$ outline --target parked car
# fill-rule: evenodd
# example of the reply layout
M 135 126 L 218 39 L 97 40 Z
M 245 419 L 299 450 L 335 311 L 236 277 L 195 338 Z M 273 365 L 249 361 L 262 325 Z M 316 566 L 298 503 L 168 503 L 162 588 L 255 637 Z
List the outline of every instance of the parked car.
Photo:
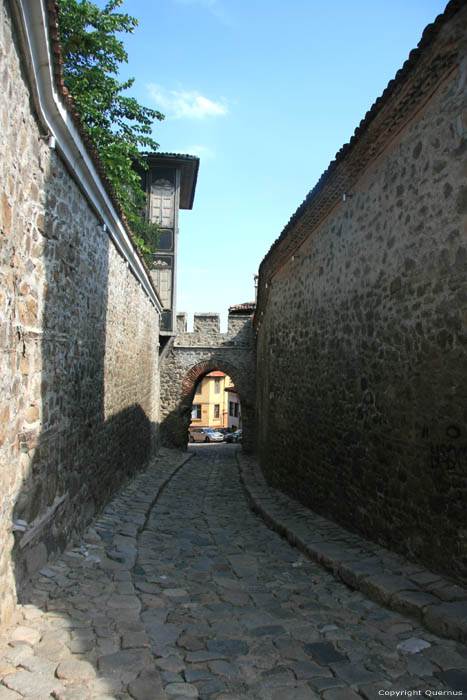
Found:
M 221 433 L 211 428 L 191 427 L 189 430 L 189 442 L 220 442 L 224 440 L 224 435 Z
M 242 441 L 242 429 L 240 429 L 236 431 L 227 435 L 226 436 L 225 438 L 226 442 L 238 442 Z

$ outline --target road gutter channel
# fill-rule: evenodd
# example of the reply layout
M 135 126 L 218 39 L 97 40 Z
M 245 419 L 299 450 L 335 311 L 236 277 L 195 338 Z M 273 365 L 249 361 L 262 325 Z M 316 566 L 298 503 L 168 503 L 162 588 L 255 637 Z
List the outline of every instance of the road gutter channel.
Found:
M 174 477 L 193 456 L 193 453 L 186 455 L 181 461 L 159 486 L 155 496 L 147 508 L 145 519 L 143 524 L 138 527 L 137 531 L 136 540 L 138 541 L 139 537 L 147 527 L 153 508 L 155 507 L 160 497 L 167 486 Z
M 266 524 L 278 533 L 301 552 L 330 572 L 353 590 L 358 590 L 368 598 L 392 610 L 416 620 L 430 632 L 463 643 L 467 643 L 467 590 L 447 579 L 407 560 L 391 551 L 353 534 L 329 520 L 320 516 L 283 493 L 268 485 L 256 460 L 237 451 L 236 455 L 242 484 L 251 510 L 260 515 Z M 337 536 L 330 541 L 328 532 L 330 527 Z M 319 533 L 320 523 L 324 525 L 323 532 Z

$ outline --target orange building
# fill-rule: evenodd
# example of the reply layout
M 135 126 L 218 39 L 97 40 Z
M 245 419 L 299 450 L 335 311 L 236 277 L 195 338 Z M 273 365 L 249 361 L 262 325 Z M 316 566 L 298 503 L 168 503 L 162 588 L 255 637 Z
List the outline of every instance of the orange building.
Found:
M 228 417 L 229 413 L 229 404 L 227 388 L 233 386 L 231 378 L 222 371 L 212 371 L 204 377 L 197 386 L 192 405 L 191 420 L 190 427 L 198 427 L 227 428 L 229 423 Z

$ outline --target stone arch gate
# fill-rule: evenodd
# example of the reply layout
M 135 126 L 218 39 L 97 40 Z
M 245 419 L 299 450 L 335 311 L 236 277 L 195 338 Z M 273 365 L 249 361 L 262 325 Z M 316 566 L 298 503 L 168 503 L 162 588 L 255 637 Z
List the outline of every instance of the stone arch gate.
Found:
M 253 451 L 255 438 L 255 377 L 256 369 L 254 337 L 251 314 L 229 312 L 227 333 L 220 333 L 220 320 L 218 314 L 194 314 L 194 332 L 186 333 L 186 314 L 177 314 L 177 330 L 175 338 L 168 343 L 162 354 L 160 395 L 161 399 L 161 438 L 163 443 L 186 449 L 192 402 L 197 385 L 203 376 L 214 370 L 220 370 L 229 375 L 234 383 L 241 402 L 243 434 L 243 449 L 249 452 Z

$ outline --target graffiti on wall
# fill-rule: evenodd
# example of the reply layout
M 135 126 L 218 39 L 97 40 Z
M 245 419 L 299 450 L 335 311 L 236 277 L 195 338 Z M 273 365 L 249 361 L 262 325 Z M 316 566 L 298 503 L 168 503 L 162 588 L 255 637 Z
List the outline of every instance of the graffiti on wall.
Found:
M 458 469 L 467 471 L 467 445 L 462 443 L 456 442 L 461 438 L 462 432 L 458 425 L 451 424 L 446 427 L 445 432 L 445 440 L 441 442 L 430 442 L 430 464 L 433 469 L 441 469 L 451 471 Z M 428 428 L 424 427 L 422 434 L 424 438 L 428 438 L 429 434 Z

